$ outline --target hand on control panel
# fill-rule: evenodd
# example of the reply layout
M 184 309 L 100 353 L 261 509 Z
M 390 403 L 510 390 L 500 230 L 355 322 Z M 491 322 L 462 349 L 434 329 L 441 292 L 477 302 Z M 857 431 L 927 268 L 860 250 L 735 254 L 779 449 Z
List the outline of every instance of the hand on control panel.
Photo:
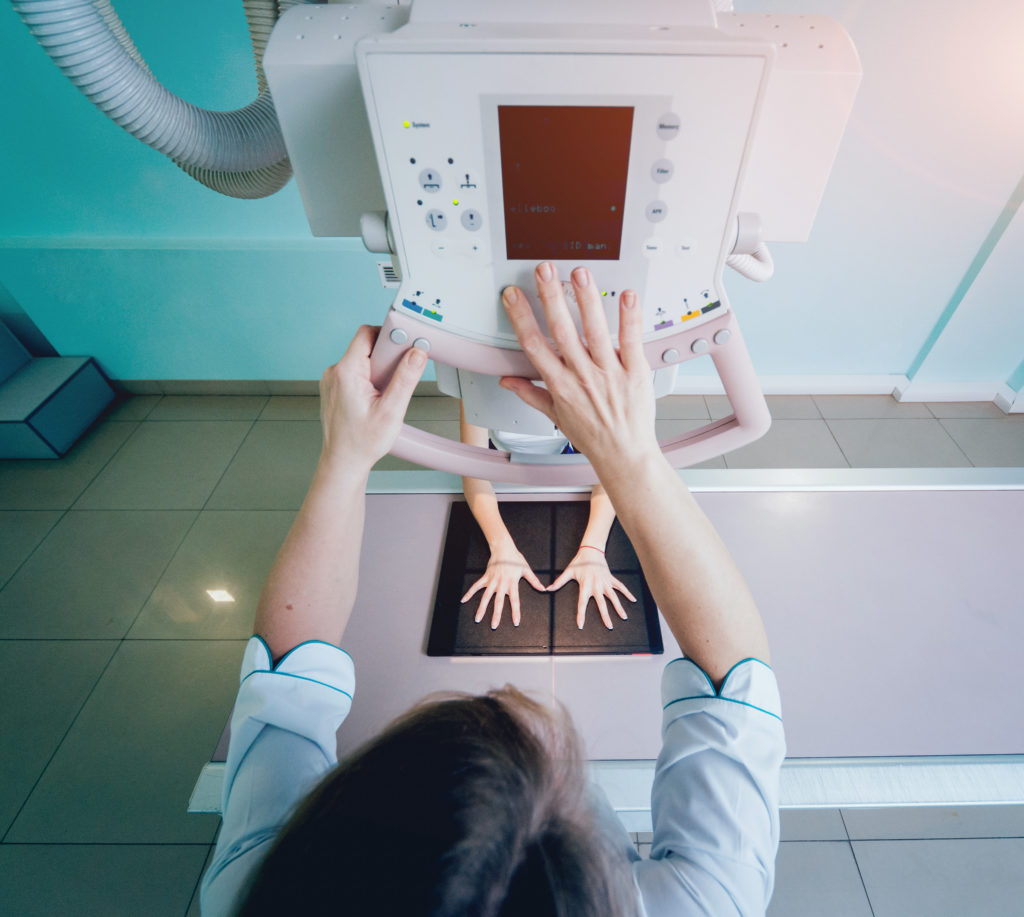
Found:
M 515 287 L 505 288 L 503 302 L 523 350 L 546 382 L 546 390 L 523 378 L 503 377 L 500 384 L 520 396 L 526 403 L 545 414 L 602 474 L 624 467 L 628 459 L 659 451 L 655 428 L 654 390 L 651 369 L 642 349 L 642 313 L 631 290 L 620 295 L 619 350 L 613 347 L 598 288 L 587 268 L 576 268 L 571 277 L 587 343 L 582 341 L 573 322 L 555 266 L 545 261 L 534 273 L 549 330 L 561 354 L 556 354 L 542 334 L 526 297 Z

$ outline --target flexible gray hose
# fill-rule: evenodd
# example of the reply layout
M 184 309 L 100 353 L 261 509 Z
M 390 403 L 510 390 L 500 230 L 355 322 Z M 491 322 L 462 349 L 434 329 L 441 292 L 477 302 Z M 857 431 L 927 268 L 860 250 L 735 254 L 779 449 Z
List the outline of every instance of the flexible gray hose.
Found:
M 110 7 L 107 0 L 14 0 L 12 5 L 52 60 L 91 101 L 134 136 L 175 160 L 183 168 L 195 169 L 207 179 L 219 172 L 234 173 L 227 179 L 228 193 L 244 190 L 245 172 L 254 172 L 258 180 L 281 187 L 282 168 L 290 173 L 285 148 L 269 93 L 264 90 L 250 106 L 231 112 L 208 111 L 185 102 L 164 89 L 150 73 L 112 10 L 101 11 L 100 7 Z M 249 191 L 238 196 L 263 196 Z

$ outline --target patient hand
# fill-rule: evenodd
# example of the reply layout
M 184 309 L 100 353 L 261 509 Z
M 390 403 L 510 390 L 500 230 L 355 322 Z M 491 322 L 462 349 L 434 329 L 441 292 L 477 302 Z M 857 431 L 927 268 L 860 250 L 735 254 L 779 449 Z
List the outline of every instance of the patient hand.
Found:
M 569 579 L 576 579 L 579 585 L 579 598 L 577 618 L 578 628 L 583 629 L 589 599 L 593 595 L 605 625 L 609 630 L 614 628 L 606 606 L 605 595 L 610 598 L 620 618 L 624 620 L 628 619 L 621 605 L 615 589 L 621 590 L 633 603 L 635 598 L 619 580 L 612 576 L 603 553 L 593 548 L 581 546 L 575 557 L 558 578 L 548 587 L 548 591 L 555 591 L 567 583 Z
M 523 555 L 517 550 L 512 542 L 492 550 L 491 557 L 484 575 L 474 584 L 460 602 L 465 603 L 480 589 L 486 587 L 475 617 L 477 624 L 482 620 L 491 597 L 495 598 L 491 626 L 492 630 L 497 628 L 500 622 L 506 595 L 509 598 L 514 626 L 519 626 L 521 619 L 519 599 L 519 579 L 525 577 L 538 592 L 546 590 L 533 572 Z

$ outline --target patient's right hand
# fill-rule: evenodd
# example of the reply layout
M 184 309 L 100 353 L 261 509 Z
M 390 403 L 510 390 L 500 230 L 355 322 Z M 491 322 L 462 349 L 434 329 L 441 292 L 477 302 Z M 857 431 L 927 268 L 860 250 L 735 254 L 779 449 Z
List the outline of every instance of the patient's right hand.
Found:
M 486 588 L 474 620 L 478 623 L 485 617 L 487 605 L 493 595 L 495 599 L 491 625 L 492 630 L 497 628 L 500 622 L 506 595 L 509 598 L 514 626 L 519 626 L 521 619 L 519 599 L 519 580 L 525 577 L 538 592 L 546 590 L 533 572 L 522 553 L 510 541 L 492 550 L 486 572 L 470 589 L 462 599 L 463 604 L 482 588 Z

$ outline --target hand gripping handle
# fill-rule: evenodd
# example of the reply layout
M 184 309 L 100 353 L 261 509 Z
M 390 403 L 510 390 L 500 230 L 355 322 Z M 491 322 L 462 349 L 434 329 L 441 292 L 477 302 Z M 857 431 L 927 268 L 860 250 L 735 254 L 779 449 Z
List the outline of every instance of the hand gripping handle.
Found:
M 706 351 L 711 356 L 735 414 L 658 444 L 672 468 L 691 466 L 759 439 L 770 428 L 770 415 L 733 313 L 727 310 L 721 317 L 690 331 L 643 344 L 648 363 L 655 369 L 690 359 Z M 599 478 L 590 462 L 582 454 L 545 456 L 516 454 L 464 444 L 405 425 L 389 454 L 431 468 L 477 479 L 543 486 L 576 486 L 597 484 Z M 423 322 L 391 309 L 371 355 L 371 381 L 381 392 L 387 385 L 402 356 L 414 343 L 428 350 L 431 359 L 468 370 L 496 376 L 517 376 L 539 380 L 539 373 L 521 350 L 474 343 L 442 330 L 427 327 Z

